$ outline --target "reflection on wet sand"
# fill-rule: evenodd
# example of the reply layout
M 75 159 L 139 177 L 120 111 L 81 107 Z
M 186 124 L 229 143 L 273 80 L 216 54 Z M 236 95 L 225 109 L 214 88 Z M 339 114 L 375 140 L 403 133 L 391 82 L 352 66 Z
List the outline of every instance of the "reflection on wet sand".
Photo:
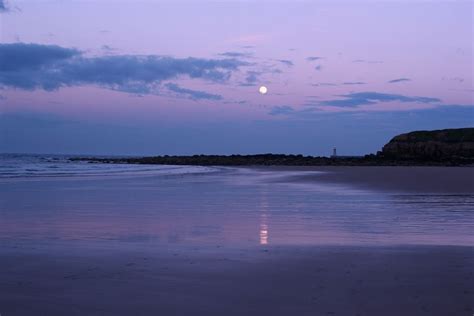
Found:
M 248 170 L 242 174 L 239 169 L 226 169 L 222 171 L 207 174 L 164 177 L 127 177 L 119 180 L 107 178 L 82 179 L 45 178 L 30 180 L 11 179 L 0 184 L 0 240 L 47 241 L 74 241 L 87 243 L 106 242 L 118 244 L 126 242 L 138 246 L 149 247 L 153 245 L 182 245 L 251 246 L 359 244 L 392 244 L 474 245 L 473 229 L 474 225 L 474 195 L 419 194 L 415 193 L 394 194 L 367 190 L 358 190 L 315 182 L 285 182 L 265 181 L 260 170 Z M 267 172 L 272 180 L 283 172 Z
M 262 214 L 261 218 L 259 219 L 261 220 L 260 225 L 260 243 L 261 245 L 265 245 L 268 244 L 268 226 L 266 223 L 266 214 Z
M 260 224 L 259 237 L 260 245 L 267 245 L 268 243 L 269 234 L 268 219 L 268 203 L 266 194 L 266 190 L 261 192 L 260 214 Z

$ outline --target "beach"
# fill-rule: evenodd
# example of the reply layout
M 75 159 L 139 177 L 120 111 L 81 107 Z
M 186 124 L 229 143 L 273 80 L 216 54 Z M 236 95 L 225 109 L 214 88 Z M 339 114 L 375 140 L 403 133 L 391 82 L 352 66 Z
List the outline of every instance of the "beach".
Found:
M 474 0 L 252 1 L 0 0 L 0 316 L 474 316 L 474 93 L 473 78 Z
M 254 168 L 131 166 L 68 164 L 53 160 L 14 172 L 12 167 L 0 180 L 0 314 L 5 315 L 241 315 L 472 315 L 474 308 L 474 192 L 471 168 L 413 167 L 282 167 Z
M 3 250 L 0 265 L 2 276 L 0 286 L 2 315 L 170 315 L 256 315 L 260 314 L 289 315 L 471 315 L 474 302 L 473 277 L 474 255 L 472 247 L 332 247 L 267 247 L 263 249 L 201 249 L 156 251 L 90 250 L 72 254 L 53 253 L 47 248 Z

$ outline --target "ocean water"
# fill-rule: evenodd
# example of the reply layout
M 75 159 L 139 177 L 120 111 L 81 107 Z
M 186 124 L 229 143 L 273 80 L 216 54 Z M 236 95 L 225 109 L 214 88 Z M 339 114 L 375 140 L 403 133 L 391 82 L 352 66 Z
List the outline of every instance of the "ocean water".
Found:
M 381 192 L 347 185 L 335 185 L 317 181 L 318 171 L 278 171 L 267 169 L 216 167 L 92 164 L 84 162 L 70 162 L 66 156 L 2 155 L 0 159 L 0 242 L 8 245 L 33 243 L 118 247 L 189 247 L 199 246 L 222 247 L 262 247 L 279 245 L 474 245 L 474 196 L 470 194 L 430 194 Z M 314 173 L 314 182 L 294 181 L 296 175 Z
M 207 167 L 186 166 L 184 167 L 174 166 L 144 165 L 122 164 L 107 164 L 91 163 L 83 161 L 70 161 L 73 156 L 59 155 L 33 155 L 11 154 L 0 154 L 0 179 L 11 178 L 20 178 L 39 177 L 43 178 L 48 177 L 76 177 L 109 176 L 146 175 L 161 175 L 178 174 L 202 172 L 209 172 L 215 170 Z

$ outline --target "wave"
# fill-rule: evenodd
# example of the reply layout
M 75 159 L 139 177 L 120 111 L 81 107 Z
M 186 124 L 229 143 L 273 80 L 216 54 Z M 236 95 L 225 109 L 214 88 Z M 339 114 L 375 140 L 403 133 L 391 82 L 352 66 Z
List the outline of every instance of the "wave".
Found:
M 145 175 L 143 174 L 156 175 L 174 175 L 196 173 L 205 173 L 217 171 L 219 169 L 211 167 L 190 166 L 152 165 L 118 164 L 104 164 L 73 161 L 70 160 L 71 156 L 55 155 L 30 155 L 8 154 L 0 154 L 0 178 L 16 178 L 39 177 L 73 177 L 96 176 Z

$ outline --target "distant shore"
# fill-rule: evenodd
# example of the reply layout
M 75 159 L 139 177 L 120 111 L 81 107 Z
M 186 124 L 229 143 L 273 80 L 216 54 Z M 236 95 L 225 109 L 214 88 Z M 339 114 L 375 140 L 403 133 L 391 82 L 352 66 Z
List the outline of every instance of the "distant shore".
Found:
M 294 155 L 290 154 L 274 154 L 270 153 L 249 155 L 218 155 L 162 156 L 127 158 L 116 158 L 90 157 L 74 158 L 70 160 L 103 163 L 155 164 L 174 165 L 229 166 L 474 166 L 474 128 L 460 128 L 429 131 L 416 131 L 395 136 L 379 151 L 375 154 L 369 154 L 362 156 L 338 156 L 334 147 L 334 154 L 330 157 Z
M 72 161 L 84 161 L 94 163 L 144 164 L 179 165 L 220 166 L 470 166 L 474 166 L 474 158 L 459 158 L 454 157 L 447 159 L 399 159 L 387 158 L 379 155 L 351 156 L 321 157 L 297 155 L 273 154 L 258 154 L 254 155 L 203 155 L 181 156 L 172 156 L 130 157 L 119 158 L 113 157 L 108 158 L 100 157 L 76 157 L 69 159 Z

